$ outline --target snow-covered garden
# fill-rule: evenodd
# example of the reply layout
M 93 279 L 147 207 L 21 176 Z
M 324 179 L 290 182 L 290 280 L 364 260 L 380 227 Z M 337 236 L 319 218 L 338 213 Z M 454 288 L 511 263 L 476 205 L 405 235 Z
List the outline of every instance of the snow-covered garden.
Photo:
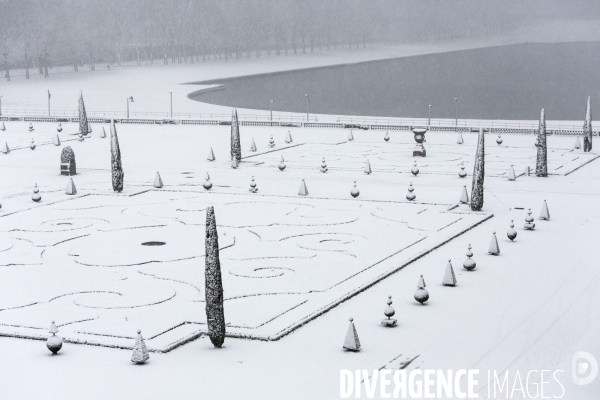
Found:
M 583 238 L 598 233 L 585 210 L 591 207 L 599 191 L 589 184 L 598 178 L 592 162 L 599 154 L 582 150 L 583 139 L 575 136 L 547 136 L 547 178 L 535 177 L 541 145 L 534 135 L 504 135 L 463 132 L 426 132 L 426 157 L 412 157 L 416 142 L 411 132 L 315 128 L 239 127 L 240 163 L 231 161 L 238 148 L 229 126 L 150 125 L 114 124 L 90 124 L 91 132 L 84 137 L 77 123 L 3 121 L 0 141 L 6 154 L 0 155 L 2 196 L 0 239 L 0 334 L 5 348 L 16 346 L 17 369 L 35 359 L 44 367 L 74 376 L 89 373 L 89 367 L 77 367 L 87 357 L 94 370 L 135 381 L 154 380 L 143 393 L 186 397 L 186 392 L 160 380 L 165 367 L 179 371 L 199 370 L 196 384 L 210 392 L 237 396 L 257 381 L 276 383 L 274 393 L 287 394 L 289 387 L 302 387 L 302 398 L 309 392 L 323 399 L 338 396 L 339 369 L 430 368 L 526 369 L 540 363 L 559 364 L 570 347 L 549 351 L 560 340 L 576 345 L 597 315 L 598 280 Z M 207 208 L 215 207 L 225 327 L 224 348 L 214 351 L 208 340 L 205 262 Z M 238 370 L 236 379 L 222 377 L 224 384 L 212 382 L 213 371 L 248 361 L 256 371 Z M 55 333 L 64 340 L 56 360 L 36 339 L 56 341 Z M 485 181 L 481 187 L 472 186 L 475 160 L 485 163 Z M 115 132 L 118 132 L 123 186 L 115 169 Z M 126 369 L 129 359 L 149 365 L 141 374 Z M 75 159 L 77 174 L 61 173 L 61 165 Z M 480 212 L 470 199 L 473 190 L 484 200 Z M 485 157 L 476 157 L 478 142 L 485 136 Z M 565 236 L 571 236 L 569 248 L 563 246 Z

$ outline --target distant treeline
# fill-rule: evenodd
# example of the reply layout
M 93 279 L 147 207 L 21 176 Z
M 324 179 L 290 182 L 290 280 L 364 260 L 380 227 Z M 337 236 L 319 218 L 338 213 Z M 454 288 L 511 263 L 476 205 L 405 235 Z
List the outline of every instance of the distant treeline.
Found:
M 303 54 L 309 52 L 328 51 L 332 49 L 365 47 L 375 42 L 392 42 L 397 43 L 433 41 L 484 36 L 498 33 L 529 23 L 532 17 L 544 16 L 538 4 L 554 4 L 553 1 L 513 0 L 498 1 L 486 0 L 0 0 L 0 62 L 6 78 L 10 80 L 10 69 L 23 68 L 28 79 L 31 68 L 47 76 L 52 66 L 70 65 L 76 71 L 85 64 L 90 69 L 111 64 L 121 66 L 126 62 L 136 64 L 200 62 L 218 59 Z

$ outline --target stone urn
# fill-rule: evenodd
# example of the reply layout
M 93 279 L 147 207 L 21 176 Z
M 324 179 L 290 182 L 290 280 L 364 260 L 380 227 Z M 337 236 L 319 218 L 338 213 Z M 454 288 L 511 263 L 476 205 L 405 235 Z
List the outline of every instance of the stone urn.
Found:
M 425 157 L 426 155 L 426 151 L 423 145 L 423 144 L 426 140 L 425 139 L 425 135 L 428 129 L 424 128 L 412 128 L 412 131 L 414 135 L 415 142 L 417 143 L 413 151 L 413 157 L 419 156 L 421 157 Z

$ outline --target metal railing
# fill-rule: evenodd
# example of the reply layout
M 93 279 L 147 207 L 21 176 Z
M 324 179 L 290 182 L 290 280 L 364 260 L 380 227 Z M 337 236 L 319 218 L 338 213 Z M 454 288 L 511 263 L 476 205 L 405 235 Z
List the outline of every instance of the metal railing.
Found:
M 48 110 L 24 109 L 12 109 L 2 108 L 2 115 L 20 116 L 61 117 L 74 117 L 78 116 L 78 110 L 67 110 L 55 109 L 51 110 L 50 115 L 48 115 Z M 173 113 L 173 119 L 178 118 L 216 119 L 223 120 L 231 119 L 231 114 L 199 113 L 193 113 Z M 154 117 L 167 119 L 171 118 L 171 112 L 140 111 L 129 111 L 130 117 Z M 283 114 L 279 114 L 273 113 L 272 121 L 307 122 L 306 116 L 301 115 Z M 128 114 L 124 111 L 104 111 L 86 110 L 88 116 L 97 116 L 123 118 Z M 271 120 L 268 113 L 262 114 L 245 114 L 241 113 L 237 115 L 239 119 L 260 121 Z M 309 121 L 316 122 L 319 120 L 314 116 L 309 116 Z
M 336 122 L 352 124 L 387 125 L 420 126 L 435 126 L 453 128 L 479 127 L 492 128 L 521 129 L 538 129 L 538 121 L 517 121 L 495 120 L 478 120 L 474 119 L 462 120 L 458 119 L 458 126 L 455 119 L 432 119 L 428 122 L 428 118 L 372 118 L 350 117 L 338 117 Z M 579 124 L 568 124 L 561 121 L 546 121 L 546 128 L 549 130 L 563 130 L 582 131 L 583 127 L 583 121 Z

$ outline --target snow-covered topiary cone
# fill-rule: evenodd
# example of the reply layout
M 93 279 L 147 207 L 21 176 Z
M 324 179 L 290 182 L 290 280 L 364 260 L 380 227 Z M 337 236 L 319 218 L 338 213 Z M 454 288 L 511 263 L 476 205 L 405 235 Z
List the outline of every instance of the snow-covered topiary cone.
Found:
M 511 165 L 507 173 L 507 178 L 511 181 L 517 180 L 516 179 L 516 175 L 513 166 Z
M 576 136 L 576 138 L 573 149 L 575 150 L 577 149 L 581 149 L 581 144 L 580 140 L 578 136 Z
M 55 321 L 52 321 L 51 326 L 50 324 L 49 332 L 52 336 L 49 336 L 46 343 L 47 347 L 52 353 L 54 355 L 62 348 L 63 340 L 60 336 L 56 336 L 56 333 L 58 333 L 58 330 L 55 324 Z
M 359 351 L 361 346 L 359 338 L 357 332 L 353 323 L 353 317 L 348 320 L 350 321 L 347 332 L 345 338 L 343 346 L 344 349 L 352 351 Z
M 55 146 L 60 146 L 61 144 L 60 138 L 58 134 L 56 134 L 56 137 L 54 143 Z
M 365 164 L 364 171 L 367 174 L 371 174 L 372 172 L 371 166 L 369 160 L 367 159 Z
M 414 165 L 411 170 L 411 173 L 415 176 L 417 176 L 419 172 L 419 168 L 417 167 L 417 163 L 418 162 L 414 161 Z
M 4 122 L 0 122 L 0 130 L 2 131 L 6 131 L 6 128 Z
M 291 143 L 293 142 L 292 137 L 290 131 L 288 131 L 285 138 L 285 143 Z
M 155 177 L 155 179 L 153 183 L 153 187 L 158 188 L 162 188 L 163 186 L 163 182 L 160 175 L 158 171 L 157 170 Z
M 391 296 L 388 296 L 387 305 L 387 306 L 384 311 L 384 315 L 388 318 L 383 320 L 382 319 L 381 324 L 386 327 L 393 327 L 397 325 L 397 320 L 395 319 L 391 319 L 391 317 L 395 315 L 395 311 L 393 307 L 392 308 L 392 303 Z
M 256 184 L 254 176 L 252 176 L 251 183 L 250 182 L 250 187 L 249 191 L 252 193 L 256 193 L 258 191 L 257 184 Z
M 493 232 L 488 252 L 491 255 L 499 255 L 500 253 L 500 251 L 496 235 L 496 232 Z
M 210 206 L 206 211 L 205 260 L 205 293 L 206 317 L 209 337 L 212 343 L 215 347 L 220 348 L 224 342 L 226 330 L 223 303 L 223 291 L 219 252 L 217 228 L 214 207 Z
M 77 193 L 77 191 L 74 183 L 72 178 L 69 179 L 65 192 L 68 195 L 76 195 Z
M 6 141 L 0 150 L 3 154 L 9 154 L 10 152 L 9 146 L 8 145 Z
M 33 137 L 29 146 L 31 150 L 35 150 L 36 146 Z
M 464 142 L 463 137 L 461 132 L 459 132 L 458 135 L 457 140 L 457 144 L 463 144 Z
M 210 161 L 215 161 L 215 159 L 216 159 L 212 148 L 212 146 L 209 150 L 207 157 L 207 160 Z
M 459 172 L 459 177 L 461 178 L 465 178 L 467 176 L 467 172 L 465 171 L 464 162 L 461 162 L 461 168 Z
M 257 151 L 257 148 L 254 140 L 253 138 L 251 143 L 250 150 L 250 151 L 255 152 Z
M 443 279 L 442 284 L 445 286 L 455 286 L 457 282 L 453 268 L 451 262 L 449 258 L 448 262 Z
M 100 134 L 100 138 L 105 138 L 107 137 L 104 126 L 103 126 L 101 131 Z
M 355 180 L 353 187 L 350 192 L 352 197 L 355 198 L 359 196 L 360 192 L 358 188 L 357 187 L 356 181 Z
M 539 218 L 543 220 L 550 220 L 550 216 L 546 200 L 544 200 L 540 214 Z
M 465 185 L 463 188 L 463 190 L 460 199 L 460 203 L 464 204 L 468 204 L 469 202 L 469 196 Z
M 517 232 L 514 228 L 514 222 L 512 219 L 511 222 L 509 230 L 507 232 L 507 236 L 512 242 L 517 236 Z
M 35 202 L 39 202 L 41 199 L 41 195 L 39 194 L 39 190 L 37 184 L 37 182 L 34 187 L 32 198 L 33 201 Z
M 429 295 L 427 290 L 424 288 L 426 287 L 423 275 L 421 275 L 417 286 L 417 290 L 415 291 L 414 296 L 415 300 L 424 305 L 425 302 L 429 299 Z
M 131 362 L 137 364 L 142 364 L 146 362 L 149 358 L 149 354 L 145 344 L 145 341 L 141 334 L 141 330 L 138 329 L 137 334 L 136 340 L 134 345 L 131 360 Z
M 309 195 L 306 184 L 304 179 L 303 178 L 299 189 L 298 195 L 305 196 Z
M 466 254 L 467 258 L 463 263 L 463 268 L 469 271 L 471 271 L 475 269 L 476 268 L 476 264 L 475 260 L 472 259 L 473 254 L 471 250 L 471 246 L 469 243 L 468 248 L 468 250 Z
M 211 189 L 213 185 L 212 184 L 210 180 L 209 174 L 207 173 L 206 172 L 205 181 L 203 184 L 204 189 L 209 190 Z
M 348 137 L 348 141 L 353 141 L 354 139 L 352 130 L 350 130 Z
M 414 193 L 414 189 L 411 182 L 409 186 L 407 195 L 406 196 L 407 200 L 412 201 L 416 198 L 416 195 Z
M 283 156 L 281 156 L 281 160 L 279 165 L 278 166 L 279 170 L 282 171 L 286 168 L 286 166 L 285 161 Z
M 322 159 L 321 167 L 320 165 L 320 170 L 322 173 L 326 173 L 328 170 L 328 168 L 324 156 Z
M 531 209 L 530 209 L 529 208 L 527 217 L 525 219 L 526 222 L 524 226 L 524 229 L 529 230 L 534 230 L 535 228 L 535 223 L 533 223 L 534 219 L 531 214 Z
M 384 135 L 384 139 L 387 143 L 390 139 L 390 137 L 389 132 L 386 132 L 385 137 Z

